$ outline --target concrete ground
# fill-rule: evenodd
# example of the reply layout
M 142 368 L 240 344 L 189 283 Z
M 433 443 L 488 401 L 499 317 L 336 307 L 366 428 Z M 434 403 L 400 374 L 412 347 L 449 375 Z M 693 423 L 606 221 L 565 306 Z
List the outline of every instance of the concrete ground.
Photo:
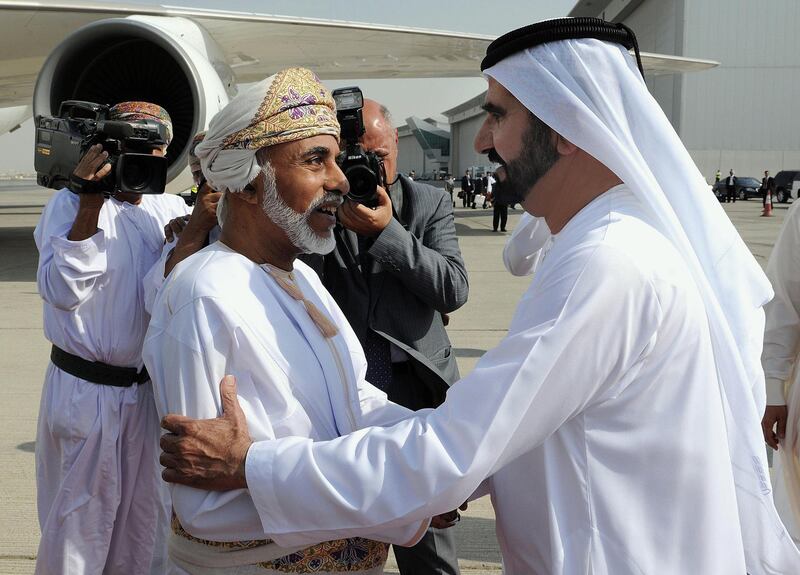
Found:
M 0 467 L 3 477 L 0 487 L 0 575 L 33 573 L 39 535 L 36 513 L 34 462 L 36 423 L 43 373 L 48 360 L 49 348 L 42 335 L 41 305 L 35 285 L 37 254 L 31 234 L 50 192 L 27 185 L 7 185 L 0 182 L 0 358 L 0 436 Z M 507 234 L 491 232 L 491 210 L 456 209 L 456 226 L 470 277 L 471 290 L 469 302 L 451 317 L 449 331 L 462 374 L 468 373 L 482 354 L 502 338 L 510 321 L 515 304 L 527 286 L 528 279 L 511 277 L 502 267 L 501 252 Z M 472 504 L 455 530 L 462 573 L 473 575 L 501 572 L 500 558 L 494 533 L 494 518 L 488 499 L 484 498 Z M 777 207 L 773 218 L 760 218 L 761 202 L 751 201 L 723 205 L 761 265 L 765 264 L 786 212 L 786 206 Z M 508 229 L 512 230 L 521 212 L 511 210 Z M 390 562 L 386 573 L 396 573 L 394 562 Z

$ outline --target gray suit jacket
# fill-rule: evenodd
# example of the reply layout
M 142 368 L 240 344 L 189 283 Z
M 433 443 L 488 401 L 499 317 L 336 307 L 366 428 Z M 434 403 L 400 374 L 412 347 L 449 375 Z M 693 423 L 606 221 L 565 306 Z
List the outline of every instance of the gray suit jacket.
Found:
M 458 370 L 442 320 L 442 314 L 454 311 L 466 302 L 468 294 L 468 278 L 456 235 L 452 205 L 449 195 L 443 190 L 401 176 L 389 192 L 397 216 L 369 246 L 366 254 L 360 254 L 358 235 L 337 225 L 335 229 L 336 249 L 325 257 L 303 257 L 319 274 L 324 284 L 341 308 L 362 343 L 369 328 L 404 350 L 411 359 L 411 367 L 420 382 L 419 401 L 413 408 L 437 405 L 443 401 L 447 387 L 459 378 Z

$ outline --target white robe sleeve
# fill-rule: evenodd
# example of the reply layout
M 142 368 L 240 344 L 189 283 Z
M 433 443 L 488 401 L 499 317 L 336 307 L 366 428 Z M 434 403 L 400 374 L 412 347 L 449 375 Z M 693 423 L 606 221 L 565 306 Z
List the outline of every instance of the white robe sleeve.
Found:
M 177 243 L 178 237 L 174 236 L 171 242 L 165 242 L 160 257 L 147 273 L 143 279 L 144 301 L 145 308 L 149 315 L 152 313 L 152 307 L 159 290 L 165 279 L 165 273 L 166 263 Z M 182 199 L 173 207 L 170 221 L 175 218 L 191 214 L 192 210 Z
M 585 407 L 621 391 L 654 342 L 661 311 L 652 285 L 625 259 L 609 248 L 561 262 L 548 274 L 539 275 L 521 302 L 507 337 L 481 359 L 470 374 L 450 388 L 445 404 L 388 428 L 369 428 L 323 443 L 297 437 L 253 443 L 245 462 L 248 486 L 264 525 L 282 545 L 294 545 L 324 539 L 363 535 L 376 528 L 417 520 L 454 509 L 468 499 L 485 479 L 518 456 L 539 445 L 566 421 L 580 414 Z
M 107 265 L 105 235 L 98 222 L 98 232 L 83 241 L 72 241 L 67 239 L 77 213 L 78 201 L 68 189 L 62 189 L 54 195 L 43 211 L 41 218 L 34 231 L 34 238 L 39 254 L 39 260 L 37 272 L 37 284 L 40 295 L 44 300 L 58 309 L 73 310 L 86 300 L 95 288 L 99 279 L 106 273 Z
M 247 360 L 256 353 L 263 354 L 263 349 L 254 349 L 247 344 L 254 339 L 241 331 L 240 323 L 222 313 L 213 298 L 196 298 L 174 312 L 169 318 L 167 325 L 151 326 L 144 346 L 143 357 L 151 377 L 159 416 L 175 413 L 201 419 L 215 418 L 222 413 L 218 385 L 224 374 L 236 375 L 240 399 L 246 412 L 252 413 L 252 407 L 247 403 L 248 391 L 257 380 L 260 385 L 267 385 L 270 378 L 268 373 L 261 372 L 255 379 Z M 246 489 L 224 492 L 205 491 L 179 485 L 170 485 L 173 510 L 185 530 L 193 536 L 214 540 L 225 540 L 222 535 L 229 533 L 235 539 L 239 533 L 249 532 L 254 540 L 253 529 L 261 527 Z M 167 297 L 159 305 L 171 305 Z
M 532 274 L 536 268 L 541 258 L 541 250 L 547 240 L 552 235 L 544 219 L 524 212 L 505 245 L 503 252 L 503 259 L 505 267 L 512 275 L 523 276 Z
M 143 280 L 144 302 L 145 308 L 148 314 L 152 314 L 152 308 L 159 290 L 163 283 L 165 278 L 165 269 L 167 260 L 177 244 L 177 237 L 174 237 L 172 241 L 167 243 L 163 246 L 161 256 L 146 274 Z
M 791 207 L 772 252 L 767 267 L 767 274 L 775 293 L 774 299 L 765 306 L 766 322 L 762 360 L 766 379 L 767 395 L 767 405 L 786 405 L 783 386 L 785 381 L 789 379 L 797 357 L 800 340 L 800 203 Z

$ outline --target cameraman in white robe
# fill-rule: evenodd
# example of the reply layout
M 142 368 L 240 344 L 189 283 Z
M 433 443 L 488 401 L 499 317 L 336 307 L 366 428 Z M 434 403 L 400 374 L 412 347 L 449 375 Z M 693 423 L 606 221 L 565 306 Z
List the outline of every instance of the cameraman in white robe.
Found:
M 140 354 L 149 319 L 145 306 L 144 276 L 160 257 L 164 240 L 163 227 L 168 221 L 189 212 L 182 198 L 167 193 L 147 195 L 117 192 L 106 198 L 102 191 L 79 193 L 64 188 L 56 192 L 45 207 L 33 235 L 40 254 L 36 282 L 43 301 L 44 333 L 53 346 L 42 392 L 36 444 L 37 506 L 42 534 L 38 551 L 36 572 L 41 574 L 92 573 L 135 575 L 149 573 L 157 537 L 160 483 L 157 457 L 158 421 L 150 385 Z M 152 148 L 152 153 L 163 157 L 173 129 L 167 112 L 159 106 L 144 102 L 126 102 L 110 108 L 109 120 L 158 123 L 167 127 L 167 143 Z M 97 182 L 112 172 L 107 153 L 98 145 L 88 149 L 74 173 L 88 182 Z

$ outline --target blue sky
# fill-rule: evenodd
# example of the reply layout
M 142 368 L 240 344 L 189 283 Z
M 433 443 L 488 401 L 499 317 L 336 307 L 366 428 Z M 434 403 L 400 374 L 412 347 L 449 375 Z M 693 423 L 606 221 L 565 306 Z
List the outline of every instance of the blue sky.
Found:
M 498 36 L 510 30 L 539 20 L 566 15 L 577 0 L 501 0 L 492 2 L 485 0 L 405 0 L 394 2 L 379 0 L 276 0 L 269 1 L 239 0 L 172 0 L 168 2 L 140 0 L 131 3 L 153 5 L 162 4 L 265 13 L 281 15 L 343 20 L 467 32 Z M 435 116 L 481 92 L 486 85 L 482 78 L 468 79 L 386 80 L 361 81 L 357 82 L 366 95 L 382 102 L 389 107 L 398 123 L 403 123 L 407 116 Z M 32 171 L 33 141 L 33 123 L 29 120 L 15 133 L 0 136 L 0 170 Z

